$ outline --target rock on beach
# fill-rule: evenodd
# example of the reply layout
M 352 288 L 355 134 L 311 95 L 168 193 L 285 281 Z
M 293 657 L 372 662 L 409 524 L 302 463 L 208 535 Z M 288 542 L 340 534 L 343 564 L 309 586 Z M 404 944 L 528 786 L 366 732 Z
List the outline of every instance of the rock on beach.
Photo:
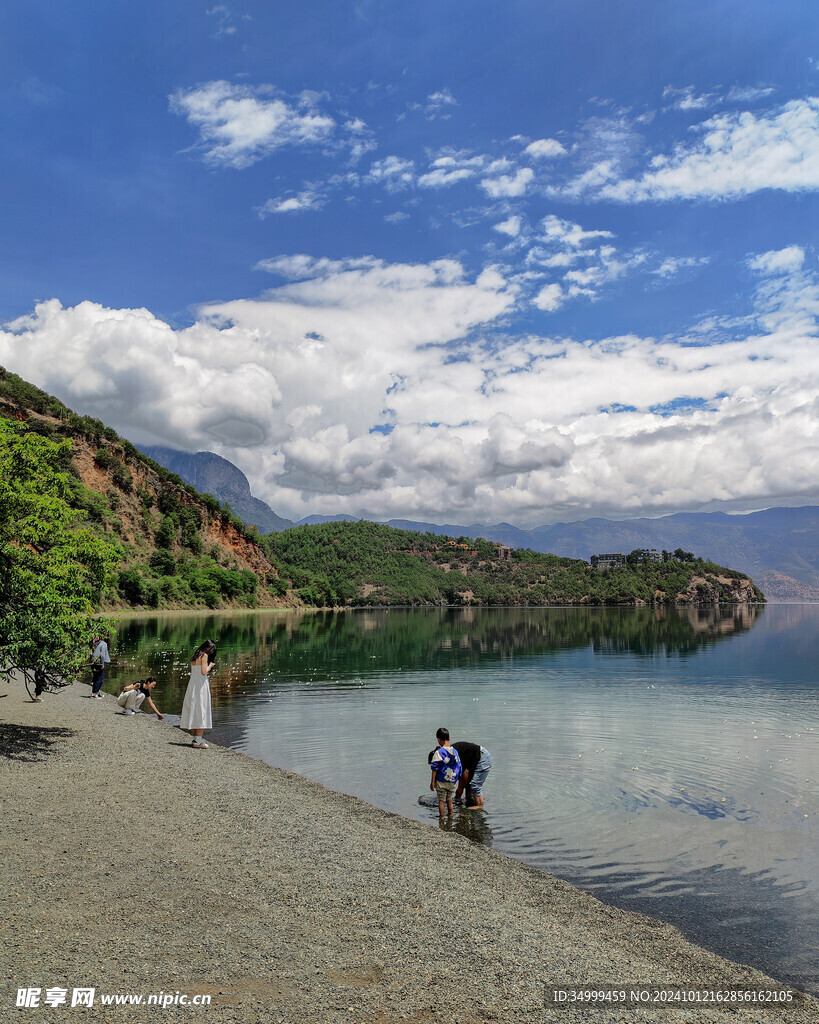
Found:
M 0 1020 L 206 1021 L 245 1024 L 444 1022 L 451 1024 L 528 1024 L 541 1021 L 786 1022 L 816 1024 L 819 1002 L 809 997 L 777 1008 L 742 1004 L 715 1006 L 546 1004 L 548 990 L 640 985 L 656 988 L 782 990 L 787 986 L 694 946 L 670 925 L 604 905 L 585 892 L 450 833 L 409 820 L 213 744 L 207 751 L 191 749 L 188 736 L 147 714 L 123 717 L 113 698 L 89 700 L 90 687 L 79 683 L 31 704 L 21 682 L 0 686 L 0 816 Z M 209 1006 L 146 1005 L 149 994 L 211 995 Z M 101 994 L 143 995 L 143 1005 L 100 1005 Z M 15 1008 L 19 989 L 40 989 L 40 1008 Z M 94 1007 L 70 1007 L 74 988 L 95 988 Z M 43 1004 L 47 990 L 67 990 L 67 1003 L 53 1007 Z

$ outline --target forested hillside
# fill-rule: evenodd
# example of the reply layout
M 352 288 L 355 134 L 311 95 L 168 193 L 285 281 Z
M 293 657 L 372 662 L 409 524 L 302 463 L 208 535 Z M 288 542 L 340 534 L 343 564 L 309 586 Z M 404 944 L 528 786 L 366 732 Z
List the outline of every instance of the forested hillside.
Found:
M 75 414 L 55 398 L 0 368 L 0 417 L 13 424 L 18 434 L 39 436 L 62 444 L 54 453 L 55 469 L 62 473 L 64 498 L 74 511 L 76 528 L 87 528 L 113 546 L 114 566 L 96 600 L 100 607 L 276 606 L 290 601 L 275 569 L 257 542 L 259 537 L 213 497 L 203 494 L 151 460 L 99 420 Z
M 690 556 L 661 563 L 635 564 L 604 571 L 593 570 L 587 562 L 520 549 L 512 550 L 484 540 L 456 539 L 405 531 L 364 521 L 300 527 L 262 538 L 266 551 L 306 604 L 321 606 L 460 604 L 512 605 L 704 603 L 762 600 L 762 593 L 742 574 Z

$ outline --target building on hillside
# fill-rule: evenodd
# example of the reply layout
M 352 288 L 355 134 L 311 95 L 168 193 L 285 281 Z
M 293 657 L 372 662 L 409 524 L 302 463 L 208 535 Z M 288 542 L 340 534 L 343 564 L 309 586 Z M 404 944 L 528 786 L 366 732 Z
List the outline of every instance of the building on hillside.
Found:
M 626 555 L 621 553 L 606 553 L 600 554 L 592 555 L 590 559 L 592 568 L 599 570 L 605 570 L 626 565 Z
M 633 562 L 637 564 L 652 563 L 661 563 L 663 560 L 663 554 L 655 549 L 637 549 L 629 556 Z
M 663 554 L 655 549 L 636 549 L 627 555 L 623 553 L 611 553 L 592 555 L 590 561 L 593 569 L 604 570 L 629 564 L 663 563 Z

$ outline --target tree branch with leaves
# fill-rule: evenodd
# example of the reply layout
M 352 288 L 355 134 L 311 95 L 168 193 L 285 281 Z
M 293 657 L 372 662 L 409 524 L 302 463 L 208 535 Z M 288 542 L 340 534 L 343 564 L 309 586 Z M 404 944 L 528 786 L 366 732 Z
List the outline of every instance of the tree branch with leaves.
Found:
M 76 679 L 89 656 L 89 644 L 97 627 L 93 609 L 119 556 L 112 544 L 82 526 L 80 513 L 69 505 L 70 487 L 64 468 L 70 458 L 71 442 L 55 442 L 0 418 L 0 677 L 7 678 L 16 671 L 31 677 L 38 670 L 49 684 Z

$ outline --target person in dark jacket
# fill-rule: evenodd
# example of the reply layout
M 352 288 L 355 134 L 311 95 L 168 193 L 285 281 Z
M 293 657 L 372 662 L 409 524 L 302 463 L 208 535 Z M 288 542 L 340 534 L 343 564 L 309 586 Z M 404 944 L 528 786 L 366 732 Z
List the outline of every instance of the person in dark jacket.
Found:
M 478 744 L 466 741 L 458 741 L 451 744 L 458 752 L 462 766 L 462 773 L 456 793 L 456 799 L 460 799 L 465 789 L 467 808 L 482 808 L 484 804 L 483 787 L 493 762 L 490 752 Z

